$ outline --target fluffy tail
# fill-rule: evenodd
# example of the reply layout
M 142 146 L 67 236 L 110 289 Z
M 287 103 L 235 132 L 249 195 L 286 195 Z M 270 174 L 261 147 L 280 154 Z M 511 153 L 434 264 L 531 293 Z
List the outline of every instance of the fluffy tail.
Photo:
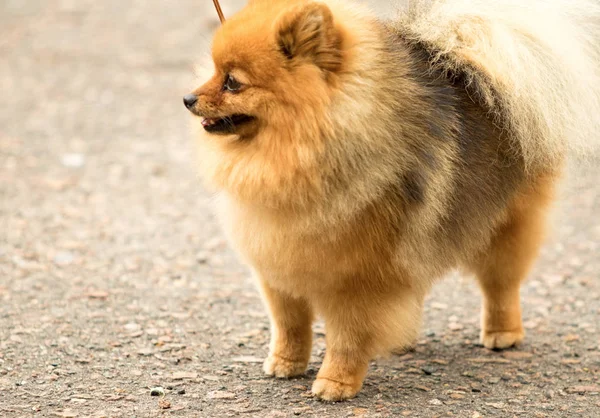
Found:
M 507 130 L 524 159 L 528 169 L 547 167 L 560 163 L 567 152 L 587 156 L 600 152 L 600 0 L 409 0 L 409 6 L 399 19 L 398 29 L 406 38 L 424 45 L 433 53 L 432 65 L 455 74 L 463 74 L 472 89 L 500 125 Z

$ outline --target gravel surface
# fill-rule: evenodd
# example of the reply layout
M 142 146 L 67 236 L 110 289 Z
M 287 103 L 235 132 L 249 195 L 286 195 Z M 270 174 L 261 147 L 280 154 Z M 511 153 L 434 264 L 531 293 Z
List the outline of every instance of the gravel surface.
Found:
M 348 403 L 328 404 L 315 400 L 308 391 L 325 349 L 322 323 L 316 325 L 313 359 L 306 377 L 285 381 L 264 377 L 260 369 L 268 343 L 268 320 L 247 271 L 228 249 L 210 211 L 211 202 L 195 173 L 194 150 L 181 97 L 194 85 L 193 64 L 208 53 L 207 45 L 217 22 L 210 1 L 6 0 L 0 1 L 0 417 L 143 417 L 166 416 L 207 417 L 384 417 L 399 416 L 422 417 L 600 417 L 600 168 L 573 168 L 564 186 L 554 221 L 554 232 L 523 291 L 525 326 L 529 334 L 522 348 L 492 353 L 478 345 L 479 295 L 471 279 L 454 276 L 437 285 L 428 301 L 422 334 L 415 351 L 373 362 L 362 393 Z M 223 1 L 225 14 L 230 14 L 241 2 Z

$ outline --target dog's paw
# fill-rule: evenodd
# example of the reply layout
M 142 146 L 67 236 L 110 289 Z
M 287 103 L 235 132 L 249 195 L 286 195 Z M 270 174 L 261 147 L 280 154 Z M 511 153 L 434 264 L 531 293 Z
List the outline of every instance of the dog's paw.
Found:
M 416 341 L 415 343 L 404 347 L 400 347 L 392 349 L 391 351 L 391 355 L 402 356 L 415 351 L 417 346 Z
M 270 376 L 274 376 L 278 378 L 288 378 L 301 375 L 305 372 L 307 365 L 307 361 L 298 361 L 285 359 L 275 355 L 270 355 L 265 361 L 263 365 L 263 369 L 266 374 Z
M 320 399 L 327 401 L 340 401 L 352 398 L 357 394 L 360 389 L 361 384 L 357 387 L 342 383 L 323 378 L 317 378 L 312 386 L 312 393 Z
M 483 332 L 482 331 L 480 339 L 485 348 L 492 349 L 504 349 L 509 348 L 513 346 L 517 346 L 523 341 L 525 334 L 523 330 L 519 330 L 515 331 Z

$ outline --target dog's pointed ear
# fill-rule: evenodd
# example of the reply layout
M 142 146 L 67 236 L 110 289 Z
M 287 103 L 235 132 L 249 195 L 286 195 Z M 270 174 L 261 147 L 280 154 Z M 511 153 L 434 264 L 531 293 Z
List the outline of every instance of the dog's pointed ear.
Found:
M 333 72 L 338 70 L 342 64 L 341 37 L 339 31 L 335 26 L 332 13 L 326 5 L 321 3 L 312 2 L 294 8 L 283 13 L 277 20 L 275 24 L 275 35 L 278 48 L 285 58 L 291 62 L 310 61 L 323 70 Z

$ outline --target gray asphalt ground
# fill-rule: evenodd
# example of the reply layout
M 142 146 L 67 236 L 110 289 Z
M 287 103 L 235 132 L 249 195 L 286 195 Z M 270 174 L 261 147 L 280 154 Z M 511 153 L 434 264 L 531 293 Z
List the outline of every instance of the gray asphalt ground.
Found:
M 553 224 L 553 234 L 523 291 L 525 325 L 529 334 L 522 348 L 491 353 L 478 345 L 479 295 L 471 279 L 452 276 L 437 286 L 429 299 L 421 338 L 415 352 L 374 361 L 360 396 L 346 403 L 325 404 L 311 397 L 309 389 L 325 349 L 322 324 L 316 325 L 314 357 L 306 377 L 281 382 L 263 376 L 260 365 L 267 351 L 268 320 L 247 271 L 229 250 L 211 213 L 211 202 L 194 171 L 198 162 L 188 129 L 189 116 L 180 99 L 194 84 L 193 64 L 207 55 L 211 34 L 217 24 L 211 1 L 1 0 L 0 13 L 0 417 L 263 417 L 488 417 L 600 417 L 600 168 L 573 166 L 563 188 Z M 224 12 L 229 15 L 241 3 L 223 0 Z M 150 396 L 154 387 L 163 387 L 164 395 Z

